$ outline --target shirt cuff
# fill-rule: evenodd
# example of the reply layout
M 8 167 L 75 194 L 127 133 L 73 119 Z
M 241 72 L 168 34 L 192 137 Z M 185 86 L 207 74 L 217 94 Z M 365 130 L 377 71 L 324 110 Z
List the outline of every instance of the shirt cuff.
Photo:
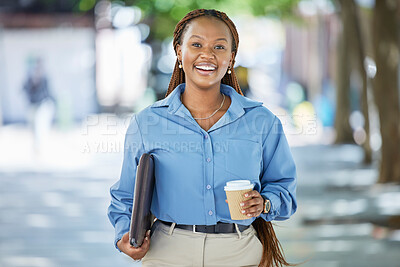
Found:
M 260 194 L 262 195 L 262 196 L 270 200 L 271 207 L 269 212 L 267 213 L 261 213 L 261 215 L 260 215 L 263 219 L 267 221 L 271 221 L 275 219 L 276 217 L 280 215 L 279 210 L 280 205 L 281 207 L 281 201 L 280 197 L 273 193 L 269 192 L 264 192 Z
M 122 239 L 123 235 L 127 233 L 129 230 L 130 224 L 130 220 L 126 218 L 122 218 L 118 220 L 115 225 L 115 237 L 114 244 L 116 248 L 120 253 L 122 251 L 117 247 L 117 242 Z
M 117 245 L 118 241 L 121 240 L 122 237 L 116 237 L 114 243 L 116 249 L 120 252 L 122 252 Z

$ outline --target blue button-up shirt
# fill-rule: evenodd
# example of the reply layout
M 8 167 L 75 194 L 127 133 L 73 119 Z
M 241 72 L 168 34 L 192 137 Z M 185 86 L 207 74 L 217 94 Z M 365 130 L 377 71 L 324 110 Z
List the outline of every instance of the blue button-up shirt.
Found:
M 288 219 L 296 210 L 296 168 L 279 119 L 259 102 L 254 101 L 237 93 L 232 87 L 221 84 L 220 91 L 231 98 L 231 104 L 225 114 L 207 131 L 201 128 L 181 101 L 180 96 L 185 89 L 185 84 L 181 84 L 165 99 L 158 101 L 133 116 L 126 134 L 123 165 L 120 180 L 111 187 L 111 204 L 108 211 L 108 216 L 116 231 L 116 243 L 129 229 L 132 208 L 136 169 L 141 155 L 146 152 L 154 155 L 156 180 L 151 207 L 151 211 L 155 217 L 165 221 L 191 225 L 212 225 L 220 221 L 248 225 L 256 219 L 236 220 L 231 219 L 224 189 L 227 181 L 246 179 L 255 184 L 254 189 L 271 201 L 271 212 L 259 215 L 267 221 Z

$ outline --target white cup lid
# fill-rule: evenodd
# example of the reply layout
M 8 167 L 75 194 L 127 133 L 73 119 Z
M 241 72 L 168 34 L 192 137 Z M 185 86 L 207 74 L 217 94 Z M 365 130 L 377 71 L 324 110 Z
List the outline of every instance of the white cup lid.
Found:
M 252 189 L 254 188 L 254 184 L 250 184 L 252 183 L 248 180 L 235 180 L 227 182 L 225 187 L 224 188 L 225 191 L 231 191 L 248 189 Z

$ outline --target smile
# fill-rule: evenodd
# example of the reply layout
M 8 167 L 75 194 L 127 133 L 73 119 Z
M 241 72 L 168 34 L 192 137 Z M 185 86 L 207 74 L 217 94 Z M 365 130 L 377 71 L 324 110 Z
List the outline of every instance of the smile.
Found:
M 212 71 L 216 69 L 215 67 L 209 66 L 194 66 L 198 69 L 208 71 Z
M 209 75 L 213 73 L 216 69 L 216 66 L 214 64 L 206 63 L 200 63 L 193 66 L 196 68 L 197 72 L 201 74 L 202 75 Z

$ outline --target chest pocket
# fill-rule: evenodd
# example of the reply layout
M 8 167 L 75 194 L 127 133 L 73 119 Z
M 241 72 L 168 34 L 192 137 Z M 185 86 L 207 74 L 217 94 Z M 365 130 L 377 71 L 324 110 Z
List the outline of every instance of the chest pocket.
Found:
M 230 139 L 228 142 L 228 147 L 227 154 L 225 158 L 225 163 L 226 171 L 234 177 L 240 179 L 255 180 L 259 180 L 259 175 L 261 163 L 261 146 L 258 142 L 247 140 L 234 139 Z

